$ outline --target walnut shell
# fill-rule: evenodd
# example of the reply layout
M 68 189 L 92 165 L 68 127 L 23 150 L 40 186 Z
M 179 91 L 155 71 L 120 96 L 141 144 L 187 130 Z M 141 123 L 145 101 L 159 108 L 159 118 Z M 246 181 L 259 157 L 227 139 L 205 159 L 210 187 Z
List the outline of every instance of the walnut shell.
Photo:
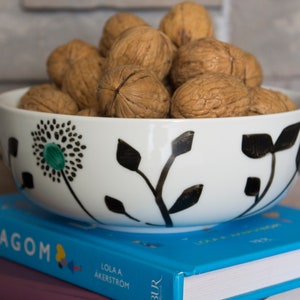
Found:
M 175 118 L 209 118 L 224 117 L 243 116 L 247 114 L 249 107 L 250 100 L 248 94 L 248 88 L 238 79 L 230 75 L 219 73 L 205 73 L 189 80 L 178 88 L 173 95 L 171 101 L 171 116 Z
M 188 43 L 191 41 L 206 37 L 214 37 L 214 30 L 212 22 L 209 14 L 207 10 L 202 6 L 196 3 L 186 1 L 173 6 L 161 20 L 159 25 L 159 29 L 167 35 L 177 47 L 179 47 Z
M 62 114 L 73 115 L 78 112 L 78 108 L 76 102 L 67 94 L 50 85 L 38 85 L 32 87 L 22 96 L 20 100 L 19 107 L 23 109 L 34 111 Z
M 73 39 L 67 43 L 58 47 L 51 52 L 47 60 L 47 70 L 49 78 L 59 87 L 61 87 L 64 76 L 68 69 L 76 63 L 80 59 L 92 56 L 99 56 L 98 48 L 94 46 L 78 39 Z
M 92 108 L 87 108 L 83 109 L 79 111 L 78 111 L 77 115 L 80 116 L 85 116 L 94 117 L 98 116 L 98 113 L 96 109 Z
M 126 66 L 117 67 L 108 71 L 102 78 L 100 81 L 98 89 L 99 111 L 101 116 L 111 117 L 132 118 L 164 118 L 168 116 L 170 101 L 170 97 L 168 92 L 162 83 L 152 71 L 143 68 L 139 66 L 131 65 L 124 65 Z
M 50 90 L 50 91 L 54 90 L 58 90 L 56 86 L 52 84 L 46 83 L 45 84 L 41 84 L 35 85 L 30 87 L 23 96 L 22 96 L 18 105 L 19 108 L 27 109 L 25 106 L 30 103 L 31 99 L 37 95 L 43 92 L 45 91 L 43 90 Z
M 176 88 L 188 80 L 198 75 L 208 72 L 222 73 L 232 75 L 242 80 L 245 80 L 244 52 L 239 48 L 227 43 L 211 38 L 203 38 L 191 42 L 179 48 L 173 62 L 171 73 L 171 79 Z
M 245 84 L 249 87 L 254 87 L 259 86 L 262 84 L 263 80 L 263 73 L 262 68 L 260 63 L 254 55 L 245 51 L 244 61 L 245 67 Z
M 35 95 L 35 94 L 44 90 L 50 89 L 51 90 L 58 90 L 58 88 L 54 85 L 51 83 L 43 83 L 45 84 L 41 84 L 35 85 L 30 87 L 27 91 L 22 97 L 22 99 L 24 99 L 31 96 L 31 94 Z
M 116 40 L 112 46 L 107 57 L 107 69 L 113 68 L 118 66 L 127 65 L 138 65 L 149 69 L 155 72 L 160 79 L 162 79 L 168 74 L 172 64 L 173 56 L 174 58 L 175 47 L 169 38 L 162 32 L 149 26 L 135 26 L 124 31 Z
M 102 34 L 99 43 L 99 51 L 102 56 L 106 57 L 113 43 L 120 34 L 127 29 L 135 26 L 142 25 L 148 25 L 143 19 L 136 15 L 131 13 L 125 12 L 121 12 L 115 14 L 108 19 L 105 24 L 103 28 Z
M 66 73 L 62 83 L 62 90 L 70 95 L 76 102 L 79 108 L 80 109 L 89 108 L 93 108 L 98 109 L 98 101 L 96 96 L 98 83 L 102 75 L 102 67 L 104 62 L 104 58 L 92 56 L 91 57 L 77 61 Z
M 260 87 L 249 88 L 250 106 L 248 111 L 248 115 L 259 115 L 279 113 L 288 111 L 293 110 L 297 108 L 293 101 L 287 96 L 280 92 L 265 88 Z
M 286 111 L 290 111 L 298 109 L 298 108 L 293 100 L 285 94 L 279 91 L 274 91 L 277 95 L 279 98 L 281 102 L 283 102 L 286 108 Z

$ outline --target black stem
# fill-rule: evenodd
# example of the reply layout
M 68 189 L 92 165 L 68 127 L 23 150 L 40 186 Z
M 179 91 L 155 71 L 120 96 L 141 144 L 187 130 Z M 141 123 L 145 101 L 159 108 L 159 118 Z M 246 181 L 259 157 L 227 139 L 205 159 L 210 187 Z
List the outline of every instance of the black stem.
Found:
M 140 220 L 132 216 L 126 212 L 124 214 L 129 218 L 137 222 L 140 222 Z
M 142 171 L 138 170 L 136 172 L 144 179 L 146 183 L 149 187 L 153 194 L 155 198 L 155 201 L 159 209 L 167 227 L 172 227 L 173 223 L 168 212 L 168 210 L 163 200 L 162 195 L 162 189 L 168 173 L 173 162 L 174 162 L 175 156 L 171 155 L 163 168 L 159 178 L 158 183 L 156 188 L 153 187 L 151 183 L 147 177 Z
M 266 204 L 258 210 L 254 212 L 249 214 L 248 216 L 249 216 L 259 213 L 259 212 L 264 210 L 269 206 L 278 200 L 279 197 L 285 192 L 292 182 L 297 174 L 297 170 L 296 170 L 287 184 L 284 188 L 273 200 Z
M 269 179 L 266 186 L 264 190 L 260 196 L 256 196 L 254 203 L 251 206 L 238 216 L 235 219 L 239 218 L 245 215 L 246 214 L 261 202 L 261 201 L 265 196 L 270 188 L 274 178 L 275 172 L 275 170 L 276 158 L 274 153 L 272 153 L 271 171 Z M 251 215 L 254 213 L 258 212 L 256 210 L 255 212 L 251 213 Z
M 168 212 L 168 210 L 163 200 L 162 195 L 162 189 L 169 171 L 176 157 L 172 155 L 171 155 L 163 168 L 161 173 L 155 190 L 156 190 L 156 198 L 155 200 L 160 210 L 167 227 L 172 227 L 173 223 L 170 216 Z
M 147 177 L 142 171 L 138 170 L 136 172 L 143 178 L 150 189 L 155 197 L 156 197 L 156 192 L 154 188 L 151 183 Z
M 62 169 L 61 172 L 61 173 L 66 184 L 69 190 L 74 198 L 78 204 L 87 215 L 91 218 L 98 223 L 102 223 L 101 224 L 103 223 L 99 221 L 86 209 L 78 198 L 74 191 L 73 190 L 67 178 L 66 177 L 66 176 Z
M 276 158 L 274 153 L 272 153 L 272 157 L 271 172 L 269 179 L 264 191 L 263 192 L 259 198 L 259 202 L 258 200 L 259 203 L 264 197 L 268 191 L 271 185 L 274 178 L 275 172 L 275 170 Z

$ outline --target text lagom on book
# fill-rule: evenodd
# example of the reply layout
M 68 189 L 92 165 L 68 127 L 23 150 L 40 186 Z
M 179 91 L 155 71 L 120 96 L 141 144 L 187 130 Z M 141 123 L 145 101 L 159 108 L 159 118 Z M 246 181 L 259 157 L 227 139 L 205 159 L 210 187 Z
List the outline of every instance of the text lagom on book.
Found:
M 51 248 L 49 243 L 45 243 L 42 241 L 37 241 L 33 238 L 29 236 L 23 237 L 19 232 L 13 232 L 9 235 L 8 232 L 5 228 L 2 228 L 0 236 L 0 250 L 2 246 L 8 248 L 8 247 L 17 252 L 24 252 L 28 256 L 37 256 L 39 260 L 45 260 L 50 263 Z

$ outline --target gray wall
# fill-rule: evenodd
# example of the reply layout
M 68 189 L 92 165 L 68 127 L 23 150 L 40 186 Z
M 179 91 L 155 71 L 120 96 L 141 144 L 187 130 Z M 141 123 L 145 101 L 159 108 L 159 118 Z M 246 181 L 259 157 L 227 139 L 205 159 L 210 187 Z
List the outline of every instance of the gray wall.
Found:
M 83 1 L 69 0 L 0 0 L 0 92 L 45 81 L 47 80 L 46 65 L 47 56 L 56 47 L 74 38 L 79 38 L 91 43 L 97 45 L 105 22 L 111 15 L 120 10 L 130 11 L 144 18 L 147 22 L 156 27 L 167 10 L 165 3 L 173 3 L 177 1 L 138 1 L 134 0 L 115 1 L 87 0 Z M 205 0 L 196 2 L 206 5 L 214 21 L 217 38 L 232 43 L 256 55 L 262 65 L 265 77 L 264 84 L 293 89 L 300 91 L 300 0 L 295 0 Z

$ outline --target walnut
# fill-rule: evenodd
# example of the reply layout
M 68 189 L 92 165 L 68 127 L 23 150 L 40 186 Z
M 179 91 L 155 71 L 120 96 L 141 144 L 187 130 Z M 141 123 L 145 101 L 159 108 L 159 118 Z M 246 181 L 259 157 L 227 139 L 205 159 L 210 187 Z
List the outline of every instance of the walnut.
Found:
M 179 48 L 173 62 L 171 73 L 171 78 L 174 85 L 178 87 L 189 79 L 207 72 L 225 73 L 226 74 L 232 75 L 242 80 L 245 80 L 245 67 L 243 61 L 244 51 L 232 45 L 212 38 L 203 38 L 191 42 Z
M 169 93 L 162 83 L 157 77 L 155 73 L 139 66 L 131 65 L 126 65 L 111 69 L 104 75 L 100 81 L 98 90 L 99 110 L 101 116 L 111 117 L 134 118 L 163 118 L 167 117 L 169 111 L 170 99 Z
M 122 12 L 115 14 L 108 19 L 105 24 L 103 28 L 102 34 L 99 43 L 99 51 L 102 56 L 106 57 L 113 43 L 118 36 L 124 31 L 129 28 L 140 25 L 148 25 L 143 19 L 136 15 L 131 13 L 125 12 Z
M 285 107 L 286 107 L 286 111 L 290 111 L 298 109 L 298 108 L 293 100 L 285 94 L 279 91 L 274 91 L 277 95 L 282 103 L 284 103 Z
M 44 92 L 44 90 L 50 90 L 50 91 L 54 90 L 58 90 L 55 85 L 47 83 L 45 83 L 43 84 L 35 85 L 30 87 L 27 91 L 21 98 L 18 106 L 21 108 L 26 109 L 27 102 L 31 101 L 32 97 L 34 97 L 40 93 Z
M 125 65 L 139 65 L 143 67 L 148 68 L 156 73 L 159 78 L 162 79 L 167 75 L 170 69 L 174 55 L 175 47 L 169 38 L 162 32 L 149 26 L 135 26 L 124 31 L 116 40 L 112 46 L 107 57 L 107 69 Z
M 214 37 L 214 32 L 213 25 L 209 14 L 207 10 L 202 6 L 196 3 L 192 2 L 183 2 L 173 6 L 169 12 L 162 18 L 159 25 L 159 29 L 167 35 L 168 35 L 174 44 L 179 47 L 191 41 L 206 37 Z
M 54 85 L 51 83 L 43 83 L 45 84 L 40 84 L 32 86 L 27 90 L 26 94 L 24 94 L 22 98 L 30 97 L 32 95 L 30 94 L 35 94 L 39 91 L 47 90 L 48 89 L 53 90 L 58 90 L 58 88 Z
M 278 91 L 276 91 L 262 87 L 249 88 L 250 106 L 248 111 L 248 115 L 256 115 L 271 114 L 284 112 L 296 109 L 296 106 L 290 98 L 282 93 Z
M 38 85 L 30 88 L 21 98 L 19 105 L 20 108 L 28 110 L 35 111 L 51 113 L 55 113 L 72 115 L 78 113 L 78 108 L 76 102 L 67 94 L 50 85 Z
M 87 108 L 83 109 L 79 111 L 78 111 L 77 115 L 80 116 L 87 116 L 94 117 L 98 116 L 98 113 L 96 109 L 92 108 Z
M 260 63 L 254 55 L 245 51 L 244 54 L 245 54 L 244 58 L 245 70 L 245 84 L 250 87 L 260 86 L 262 84 L 263 80 L 263 72 Z
M 175 118 L 208 118 L 225 117 L 242 116 L 247 114 L 250 101 L 248 94 L 248 88 L 238 79 L 230 75 L 219 73 L 205 73 L 189 80 L 177 89 L 171 99 L 171 116 Z
M 51 52 L 47 60 L 47 70 L 49 78 L 59 87 L 61 86 L 63 78 L 67 70 L 76 63 L 80 59 L 92 56 L 99 56 L 98 48 L 94 46 L 78 39 L 73 39 L 67 43 L 58 47 Z
M 104 62 L 104 58 L 97 56 L 92 56 L 85 59 L 82 59 L 76 62 L 66 73 L 62 83 L 62 90 L 70 95 L 76 102 L 79 108 L 79 109 L 90 108 L 94 108 L 97 110 L 98 106 L 98 102 L 96 94 L 97 90 L 97 86 L 100 79 L 102 75 L 102 67 Z

